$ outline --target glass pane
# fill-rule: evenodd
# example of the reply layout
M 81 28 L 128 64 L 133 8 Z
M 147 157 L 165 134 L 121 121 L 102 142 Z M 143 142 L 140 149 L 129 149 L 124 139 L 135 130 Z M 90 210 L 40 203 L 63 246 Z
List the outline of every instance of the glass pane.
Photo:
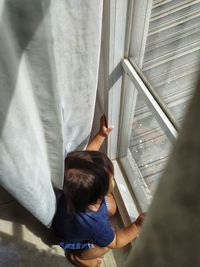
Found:
M 136 105 L 134 119 L 133 117 L 132 131 L 129 144 L 129 149 L 133 158 L 135 161 L 151 193 L 153 194 L 156 188 L 168 158 L 170 151 L 172 145 L 154 117 L 146 104 L 143 100 L 140 95 L 138 95 Z
M 160 0 L 162 1 L 153 0 L 150 17 L 146 23 L 148 30 L 141 42 L 141 46 L 144 46 L 143 52 L 140 51 L 140 61 L 139 66 L 143 71 L 146 77 L 168 107 L 179 124 L 182 120 L 190 98 L 198 80 L 200 72 L 200 1 L 184 1 L 176 0 L 170 1 Z M 138 63 L 138 54 L 134 47 L 136 36 L 132 36 L 130 46 L 130 59 Z M 138 33 L 133 31 L 135 35 Z

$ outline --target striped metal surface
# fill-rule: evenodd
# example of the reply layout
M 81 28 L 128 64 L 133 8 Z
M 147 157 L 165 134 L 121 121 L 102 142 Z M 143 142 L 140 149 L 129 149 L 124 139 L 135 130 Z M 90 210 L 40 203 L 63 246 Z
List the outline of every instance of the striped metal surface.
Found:
M 190 99 L 199 77 L 200 71 L 200 0 L 154 0 L 151 15 L 144 58 L 142 69 L 145 75 L 168 107 L 180 125 L 181 124 Z M 171 145 L 169 141 L 153 117 L 149 109 L 139 95 L 137 102 L 133 128 L 132 135 L 130 142 L 130 150 L 139 168 L 151 191 L 154 191 L 158 182 L 165 164 L 166 164 Z

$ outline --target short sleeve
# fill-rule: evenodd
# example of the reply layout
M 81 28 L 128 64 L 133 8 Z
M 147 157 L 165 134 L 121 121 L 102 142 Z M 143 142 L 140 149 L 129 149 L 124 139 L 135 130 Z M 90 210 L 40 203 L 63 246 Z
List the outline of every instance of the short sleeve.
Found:
M 110 224 L 108 222 L 102 225 L 99 225 L 99 228 L 96 227 L 96 230 L 94 234 L 94 243 L 99 246 L 101 247 L 105 247 L 109 245 L 114 239 L 115 235 L 115 233 L 112 228 Z

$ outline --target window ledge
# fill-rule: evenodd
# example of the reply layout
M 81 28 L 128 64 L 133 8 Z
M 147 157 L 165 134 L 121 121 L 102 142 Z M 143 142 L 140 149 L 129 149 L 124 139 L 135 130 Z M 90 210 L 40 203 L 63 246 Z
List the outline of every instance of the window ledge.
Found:
M 116 200 L 119 212 L 122 219 L 122 221 L 125 226 L 129 224 L 134 221 L 138 217 L 139 211 L 137 207 L 136 203 L 133 198 L 132 193 L 128 187 L 123 173 L 117 160 L 112 160 L 114 166 L 115 172 L 115 176 L 116 186 L 114 192 L 114 196 Z

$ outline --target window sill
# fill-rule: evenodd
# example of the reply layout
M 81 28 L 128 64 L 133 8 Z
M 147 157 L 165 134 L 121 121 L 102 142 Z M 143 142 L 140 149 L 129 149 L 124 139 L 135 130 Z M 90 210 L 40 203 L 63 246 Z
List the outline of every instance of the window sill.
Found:
M 120 166 L 117 160 L 113 160 L 114 170 L 115 168 L 115 178 L 116 184 L 114 192 L 114 196 L 117 203 L 118 208 L 122 221 L 125 226 L 129 224 L 135 220 L 138 216 L 139 212 L 139 210 L 137 206 L 136 201 L 134 201 L 133 195 L 130 189 L 129 188 L 124 175 Z
M 150 204 L 152 200 L 152 196 L 140 172 L 137 167 L 135 162 L 130 153 L 130 151 L 128 151 L 127 157 L 121 158 L 118 160 L 113 160 L 115 172 L 116 187 L 114 193 L 114 194 L 116 200 L 120 215 L 124 224 L 124 225 L 128 225 L 131 221 L 132 222 L 137 218 L 139 213 L 147 211 Z M 129 182 L 126 181 L 129 180 Z

